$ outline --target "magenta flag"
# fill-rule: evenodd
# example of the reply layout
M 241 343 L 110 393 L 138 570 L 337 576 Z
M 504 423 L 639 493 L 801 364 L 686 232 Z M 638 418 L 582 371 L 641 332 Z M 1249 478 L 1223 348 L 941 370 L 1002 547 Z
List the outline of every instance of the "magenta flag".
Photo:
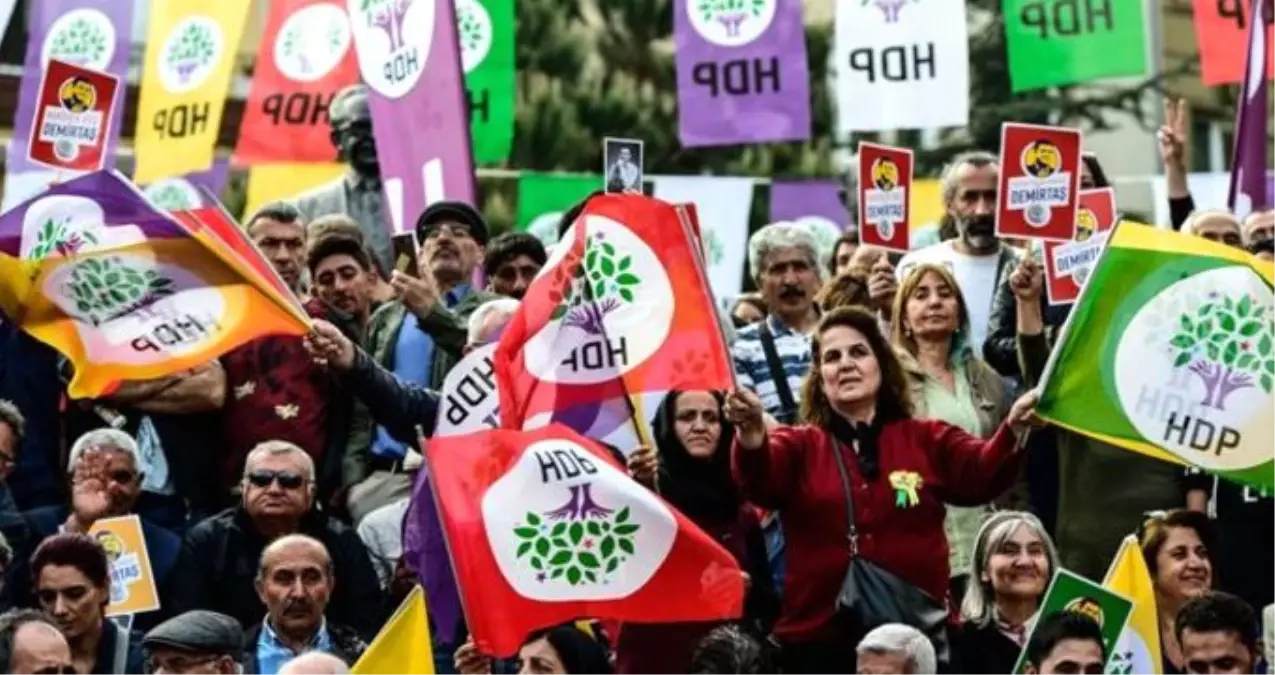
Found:
M 1267 53 L 1271 46 L 1266 44 L 1266 26 L 1272 17 L 1272 0 L 1252 0 L 1252 9 L 1247 39 L 1248 48 L 1244 79 L 1237 108 L 1235 143 L 1228 201 L 1228 207 L 1240 217 L 1269 206 L 1266 187 L 1267 161 L 1267 132 L 1269 124 L 1268 81 L 1272 74 L 1267 72 Z
M 426 205 L 447 199 L 474 203 L 475 186 L 467 104 L 452 0 L 347 0 L 362 79 L 371 90 L 369 100 L 390 229 L 397 232 L 410 230 Z

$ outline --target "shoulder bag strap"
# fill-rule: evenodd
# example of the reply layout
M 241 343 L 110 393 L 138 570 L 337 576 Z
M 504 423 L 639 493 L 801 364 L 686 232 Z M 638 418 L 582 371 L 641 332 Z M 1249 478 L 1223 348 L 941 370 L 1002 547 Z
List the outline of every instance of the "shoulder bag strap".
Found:
M 763 350 L 768 366 L 782 408 L 785 414 L 796 415 L 797 407 L 789 385 L 787 375 L 776 349 L 774 337 L 769 329 L 767 320 L 763 318 L 758 329 Z
M 859 556 L 857 527 L 855 522 L 852 489 L 847 468 L 839 446 L 838 440 L 829 433 L 831 451 L 836 461 L 845 498 L 845 503 L 847 523 L 847 537 L 852 558 Z

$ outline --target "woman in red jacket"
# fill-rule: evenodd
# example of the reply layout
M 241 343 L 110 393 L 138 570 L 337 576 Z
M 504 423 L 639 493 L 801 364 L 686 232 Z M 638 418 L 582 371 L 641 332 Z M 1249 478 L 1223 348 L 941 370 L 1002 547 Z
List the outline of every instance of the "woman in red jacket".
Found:
M 857 637 L 836 616 L 836 602 L 850 561 L 845 496 L 834 450 L 844 459 L 851 485 L 860 556 L 922 590 L 948 609 L 948 544 L 944 533 L 945 503 L 977 506 L 997 498 L 1018 476 L 1025 455 L 1017 450 L 1017 433 L 1031 418 L 1037 394 L 1028 392 L 1013 407 L 1006 422 L 987 440 L 979 439 L 947 423 L 913 418 L 904 374 L 875 317 L 857 308 L 842 308 L 824 315 L 812 343 L 813 364 L 802 389 L 802 412 L 806 425 L 765 430 L 760 401 L 753 392 L 739 391 L 727 397 L 727 415 L 736 426 L 733 461 L 734 474 L 746 499 L 781 513 L 786 543 L 786 572 L 781 613 L 774 632 L 782 645 L 783 672 L 831 673 L 853 672 Z

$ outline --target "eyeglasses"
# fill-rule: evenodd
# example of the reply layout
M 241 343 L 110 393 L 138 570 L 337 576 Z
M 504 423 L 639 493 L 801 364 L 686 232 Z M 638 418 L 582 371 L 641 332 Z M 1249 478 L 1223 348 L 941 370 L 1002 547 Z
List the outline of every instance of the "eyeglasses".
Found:
M 277 482 L 281 488 L 290 490 L 300 488 L 307 482 L 305 478 L 299 474 L 293 472 L 264 470 L 256 470 L 247 474 L 246 479 L 251 485 L 261 488 L 269 487 L 272 483 Z
M 441 223 L 437 224 L 426 225 L 423 235 L 423 240 L 430 240 L 435 239 L 445 231 L 452 237 L 461 238 L 467 238 L 472 236 L 470 227 L 464 224 L 458 223 Z

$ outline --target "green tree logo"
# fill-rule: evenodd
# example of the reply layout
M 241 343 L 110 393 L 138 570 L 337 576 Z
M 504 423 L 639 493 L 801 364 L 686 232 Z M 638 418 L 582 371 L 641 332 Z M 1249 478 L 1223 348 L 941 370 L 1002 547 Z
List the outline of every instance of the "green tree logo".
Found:
M 486 10 L 475 1 L 456 4 L 456 19 L 462 57 L 463 70 L 467 72 L 481 63 L 489 50 L 492 38 L 492 28 L 490 19 L 486 14 Z
M 81 66 L 99 63 L 108 50 L 108 36 L 97 23 L 85 17 L 80 17 L 71 21 L 66 28 L 57 32 L 53 37 L 49 49 L 49 57 Z
M 617 512 L 598 505 L 591 496 L 592 483 L 569 487 L 571 495 L 567 503 L 558 509 L 542 514 L 527 512 L 523 522 L 514 527 L 514 535 L 521 540 L 516 552 L 516 559 L 524 559 L 537 572 L 536 579 L 542 583 L 563 581 L 571 585 L 606 583 L 611 575 L 636 553 L 634 537 L 641 526 L 630 521 L 630 509 L 626 506 Z
M 906 4 L 908 0 L 862 0 L 862 6 L 866 6 L 871 2 L 881 9 L 885 17 L 886 23 L 896 23 L 899 18 L 899 14 L 901 10 Z
M 578 253 L 572 252 L 554 270 L 554 288 L 549 297 L 558 305 L 551 315 L 551 320 L 565 319 L 565 325 L 577 327 L 593 335 L 601 335 L 603 331 L 603 319 L 609 313 L 635 301 L 635 291 L 642 281 L 632 270 L 632 255 L 621 256 L 614 244 L 604 241 L 605 235 L 599 233 L 588 235 L 582 262 Z
M 171 43 L 166 54 L 167 65 L 178 75 L 178 84 L 184 86 L 189 85 L 195 70 L 210 66 L 217 55 L 217 43 L 210 27 L 199 22 L 191 22 L 186 24 L 175 41 Z
M 29 259 L 37 261 L 42 260 L 55 252 L 64 257 L 70 257 L 76 253 L 85 245 L 99 243 L 97 237 L 89 231 L 73 232 L 70 228 L 71 217 L 67 216 L 60 219 L 50 218 L 38 229 L 36 243 L 29 253 Z
M 76 310 L 82 318 L 95 327 L 153 304 L 160 299 L 174 294 L 173 281 L 152 270 L 138 270 L 117 256 L 90 258 L 75 264 L 65 288 L 68 296 L 74 300 Z
M 742 24 L 749 19 L 761 17 L 770 0 L 699 0 L 695 9 L 700 15 L 703 23 L 710 23 L 715 21 L 723 27 L 728 37 L 739 37 Z
M 1205 395 L 1199 404 L 1224 411 L 1227 399 L 1233 392 L 1258 385 L 1269 395 L 1275 387 L 1275 358 L 1273 354 L 1272 333 L 1275 329 L 1275 317 L 1265 316 L 1266 308 L 1249 294 L 1244 294 L 1238 301 L 1214 291 L 1209 293 L 1206 301 L 1193 312 L 1188 310 L 1179 316 L 1178 325 L 1169 341 L 1174 353 L 1174 368 L 1186 368 L 1199 377 L 1205 386 Z
M 198 203 L 192 202 L 189 190 L 183 185 L 175 181 L 169 181 L 146 191 L 146 195 L 154 204 L 167 211 L 184 210 L 199 207 Z

